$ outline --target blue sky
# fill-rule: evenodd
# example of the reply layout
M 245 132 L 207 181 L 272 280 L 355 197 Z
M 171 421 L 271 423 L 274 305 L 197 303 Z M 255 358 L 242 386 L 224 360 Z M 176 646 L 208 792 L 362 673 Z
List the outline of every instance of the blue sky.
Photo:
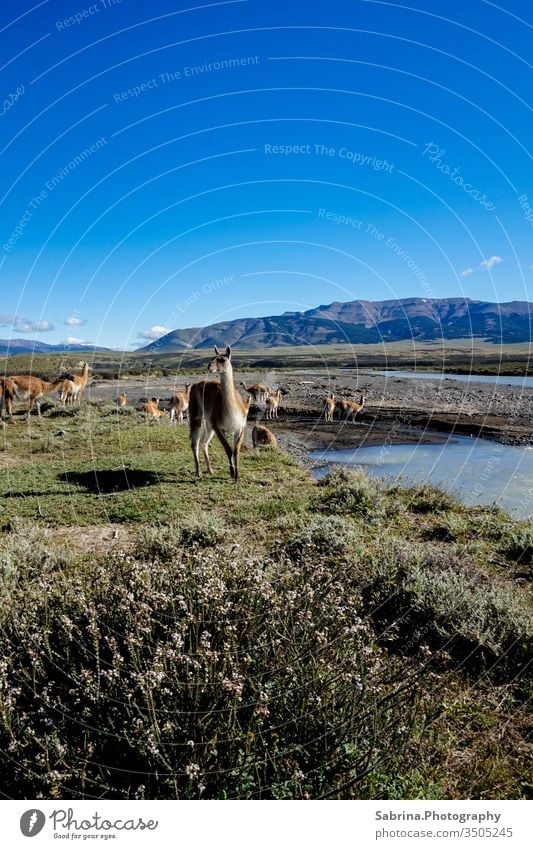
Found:
M 531 136 L 531 7 L 526 1 L 456 3 L 415 0 L 405 5 L 388 2 L 260 2 L 256 0 L 210 3 L 160 1 L 150 6 L 129 0 L 9 1 L 0 10 L 0 39 L 2 60 L 0 277 L 2 288 L 0 336 L 36 338 L 53 344 L 69 338 L 112 347 L 137 347 L 169 329 L 201 326 L 234 317 L 275 314 L 353 298 L 462 297 L 495 301 L 533 300 L 533 187 L 529 143 Z

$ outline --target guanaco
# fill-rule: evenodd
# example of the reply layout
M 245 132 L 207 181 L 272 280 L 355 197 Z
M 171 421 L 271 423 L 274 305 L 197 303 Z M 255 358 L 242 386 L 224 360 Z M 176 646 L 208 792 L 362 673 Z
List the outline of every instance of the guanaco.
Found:
M 208 365 L 208 373 L 220 375 L 220 381 L 208 380 L 200 381 L 191 388 L 189 404 L 189 416 L 191 444 L 197 477 L 202 477 L 199 456 L 200 447 L 202 449 L 208 474 L 213 474 L 208 451 L 209 444 L 215 434 L 223 446 L 228 459 L 230 475 L 235 482 L 239 480 L 239 455 L 243 440 L 249 407 L 236 390 L 233 381 L 233 371 L 231 361 L 231 349 L 228 345 L 224 354 L 215 346 L 215 356 Z
M 365 404 L 365 396 L 361 395 L 359 403 L 345 400 L 340 400 L 336 402 L 336 409 L 338 409 L 340 414 L 345 413 L 345 421 L 351 420 L 354 421 L 356 416 L 363 408 Z
M 271 419 L 278 418 L 278 411 L 282 396 L 281 389 L 278 389 L 277 391 L 271 394 L 267 394 L 265 399 L 266 409 L 266 418 Z
M 150 402 L 145 402 L 142 406 L 141 411 L 145 413 L 147 417 L 150 416 L 159 420 L 163 417 L 168 416 L 168 411 L 159 409 L 160 399 L 156 398 L 152 398 Z
M 10 378 L 0 378 L 0 414 L 3 418 L 5 411 L 12 418 L 12 402 L 15 396 L 15 391 L 13 383 Z
M 127 397 L 126 392 L 122 392 L 124 393 L 119 394 L 116 400 L 116 403 L 118 407 L 123 407 L 127 406 L 128 400 L 127 402 Z
M 239 384 L 244 390 L 253 400 L 254 404 L 265 402 L 264 401 L 269 391 L 269 389 L 266 385 L 262 384 L 254 384 L 248 387 L 246 385 L 243 381 Z
M 184 413 L 188 412 L 191 384 L 185 384 L 185 388 L 184 392 L 178 392 L 171 399 L 170 419 L 172 423 L 177 419 L 178 423 L 183 423 L 184 417 Z
M 263 446 L 271 448 L 277 448 L 277 441 L 275 436 L 270 429 L 262 425 L 255 425 L 252 431 L 252 442 L 254 449 Z
M 13 398 L 28 400 L 28 407 L 27 414 L 29 418 L 34 405 L 35 405 L 39 417 L 41 417 L 41 400 L 45 394 L 55 391 L 59 388 L 62 382 L 61 378 L 51 382 L 45 381 L 32 375 L 16 375 L 9 378 L 13 394 L 10 398 L 4 394 L 4 398 L 7 412 L 12 419 L 12 402 Z
M 80 403 L 81 399 L 89 378 L 90 365 L 83 361 L 77 364 L 81 370 L 80 374 L 71 376 L 64 378 L 61 384 L 60 395 L 60 400 L 64 405 L 69 404 Z
M 333 416 L 335 411 L 336 403 L 334 394 L 330 394 L 325 398 L 324 403 L 324 414 L 326 422 L 333 422 Z

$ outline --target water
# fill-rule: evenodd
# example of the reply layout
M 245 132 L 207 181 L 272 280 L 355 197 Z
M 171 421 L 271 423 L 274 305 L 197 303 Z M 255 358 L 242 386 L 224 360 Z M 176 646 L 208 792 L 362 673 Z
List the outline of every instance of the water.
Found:
M 457 437 L 453 436 L 440 444 L 398 444 L 312 452 L 312 458 L 339 464 L 363 466 L 372 474 L 382 478 L 397 480 L 406 485 L 413 482 L 434 484 L 450 492 L 462 502 L 471 505 L 491 505 L 496 503 L 514 517 L 525 519 L 533 517 L 533 448 L 529 446 L 508 446 L 478 438 Z M 326 474 L 327 469 L 320 469 L 318 475 Z
M 529 376 L 528 377 L 496 375 L 456 374 L 409 371 L 393 370 L 384 370 L 380 371 L 374 371 L 371 373 L 387 377 L 442 380 L 448 379 L 457 381 L 519 386 L 523 388 L 533 388 L 533 377 Z

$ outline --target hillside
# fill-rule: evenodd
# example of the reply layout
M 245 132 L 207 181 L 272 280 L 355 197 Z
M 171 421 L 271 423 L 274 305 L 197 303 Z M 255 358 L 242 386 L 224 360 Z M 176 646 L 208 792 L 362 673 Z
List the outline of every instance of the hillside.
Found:
M 425 341 L 471 337 L 497 344 L 527 342 L 531 340 L 531 304 L 527 302 L 491 303 L 460 298 L 438 299 L 411 298 L 376 302 L 357 300 L 345 303 L 337 302 L 301 312 L 287 312 L 281 315 L 256 318 L 245 318 L 222 322 L 200 328 L 176 329 L 140 350 L 155 353 L 161 353 L 226 344 L 239 348 L 252 348 L 326 344 L 395 342 L 412 339 Z

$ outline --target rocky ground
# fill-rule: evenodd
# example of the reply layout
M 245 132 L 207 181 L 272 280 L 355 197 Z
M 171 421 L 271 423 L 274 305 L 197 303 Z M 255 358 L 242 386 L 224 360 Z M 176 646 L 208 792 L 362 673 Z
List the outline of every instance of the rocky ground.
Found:
M 281 446 L 301 462 L 309 463 L 309 451 L 333 447 L 337 448 L 388 443 L 435 442 L 444 441 L 449 432 L 480 436 L 507 444 L 533 444 L 533 388 L 511 385 L 458 381 L 450 379 L 413 379 L 350 369 L 325 370 L 282 370 L 260 373 L 235 372 L 235 383 L 263 382 L 272 387 L 282 387 L 284 397 L 278 420 L 270 424 Z M 139 407 L 143 401 L 154 396 L 160 399 L 163 408 L 175 390 L 183 389 L 184 382 L 195 382 L 202 378 L 197 373 L 189 377 L 140 378 L 125 377 L 118 381 L 94 381 L 90 387 L 90 397 L 96 400 L 114 400 L 119 392 L 126 391 L 129 404 Z M 325 396 L 331 392 L 339 398 L 360 400 L 361 393 L 365 395 L 365 406 L 355 423 L 336 420 L 332 423 L 325 423 L 322 412 Z M 264 410 L 252 407 L 249 422 L 264 419 Z

